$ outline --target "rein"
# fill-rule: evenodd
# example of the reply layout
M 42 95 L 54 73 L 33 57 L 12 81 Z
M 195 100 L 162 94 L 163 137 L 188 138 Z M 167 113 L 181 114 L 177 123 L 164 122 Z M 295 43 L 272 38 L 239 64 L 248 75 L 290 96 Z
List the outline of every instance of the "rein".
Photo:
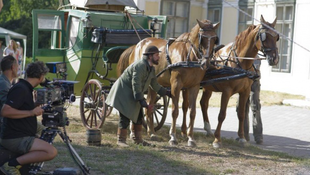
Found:
M 186 60 L 187 58 L 187 62 L 191 62 L 189 61 L 190 53 L 193 52 L 196 57 L 198 61 L 198 63 L 202 63 L 201 62 L 204 57 L 204 56 L 194 44 L 189 40 L 182 40 L 180 41 L 173 41 L 175 42 L 179 42 L 190 43 L 190 45 L 191 45 Z M 168 62 L 168 65 L 172 64 L 171 61 L 169 54 L 169 50 L 170 42 L 169 39 L 166 45 L 166 58 Z M 200 42 L 199 45 L 200 47 Z
M 187 68 L 193 68 L 197 67 L 201 68 L 201 64 L 202 58 L 200 59 L 199 60 L 198 56 L 202 57 L 204 57 L 203 56 L 195 46 L 190 40 L 186 40 L 176 41 L 172 39 L 170 39 L 167 41 L 166 48 L 166 57 L 168 64 L 168 66 L 156 75 L 158 77 L 166 71 L 169 70 L 170 73 L 171 71 L 171 69 L 176 68 L 182 67 Z M 189 42 L 191 46 L 190 49 L 191 50 L 192 50 L 194 54 L 198 60 L 199 61 L 189 61 L 189 59 L 191 51 L 189 52 L 188 53 L 187 57 L 187 61 L 185 61 L 174 63 L 172 65 L 171 59 L 169 55 L 169 46 L 174 42 L 183 42 L 185 43 Z M 197 51 L 200 54 L 198 55 L 196 54 Z
M 176 68 L 182 67 L 183 68 L 195 68 L 197 67 L 202 68 L 201 65 L 202 59 L 210 56 L 209 51 L 210 50 L 206 49 L 208 54 L 204 55 L 202 49 L 203 49 L 201 44 L 202 38 L 208 38 L 208 45 L 210 48 L 211 39 L 213 38 L 217 38 L 218 41 L 217 35 L 211 36 L 203 35 L 202 32 L 205 31 L 212 31 L 213 29 L 212 30 L 204 29 L 200 29 L 199 33 L 198 34 L 198 49 L 195 45 L 190 39 L 182 40 L 175 40 L 169 39 L 167 42 L 165 52 L 166 50 L 166 57 L 168 64 L 169 65 L 155 76 L 159 77 L 162 74 L 167 70 L 169 70 L 171 73 L 171 69 Z M 172 65 L 171 59 L 169 55 L 169 47 L 172 42 L 180 42 L 189 43 L 190 45 L 189 51 L 186 58 L 187 61 L 185 61 L 174 63 Z M 195 57 L 196 57 L 198 61 L 190 61 L 190 55 L 192 51 Z
M 229 56 L 221 56 L 220 54 L 219 58 L 220 57 L 222 61 L 219 61 L 215 60 L 215 62 L 223 62 L 227 67 L 227 63 L 230 62 L 234 63 L 238 66 L 238 70 L 239 69 L 246 71 L 251 70 L 249 69 L 254 68 L 255 73 L 257 74 L 258 72 L 254 65 L 254 63 L 252 64 L 250 68 L 246 69 L 243 69 L 241 66 L 240 60 L 239 59 L 255 60 L 257 58 L 243 57 L 238 57 L 237 53 L 236 52 L 236 46 L 234 41 L 231 47 L 230 46 L 230 51 L 228 55 Z M 220 66 L 224 67 L 222 65 L 216 64 L 218 65 L 214 65 L 218 67 Z M 222 57 L 226 57 L 226 59 L 222 59 Z M 236 61 L 232 60 L 233 59 L 236 59 Z M 233 54 L 233 56 L 230 55 Z M 237 69 L 237 68 L 233 68 L 236 69 Z M 233 58 L 231 59 L 229 58 Z
M 201 42 L 202 38 L 208 38 L 208 45 L 210 48 L 211 39 L 213 38 L 217 38 L 217 35 L 211 36 L 209 36 L 201 34 L 203 31 L 210 31 L 212 30 L 204 29 L 200 29 L 200 30 L 198 34 L 198 48 L 196 47 L 190 39 L 183 40 L 179 40 L 176 42 L 181 42 L 188 43 L 186 42 L 190 43 L 191 46 L 188 53 L 187 58 L 187 62 L 189 62 L 190 54 L 191 52 L 192 51 L 196 58 L 197 58 L 199 64 L 203 59 L 204 58 L 209 57 L 209 50 L 207 49 L 206 48 L 207 52 L 205 55 L 203 54 Z M 168 66 L 169 65 L 171 64 L 171 60 L 169 54 L 169 47 L 172 42 L 171 43 L 169 39 L 166 45 L 166 58 L 168 62 Z
M 179 62 L 171 64 L 170 64 L 164 69 L 156 75 L 158 77 L 166 71 L 169 70 L 176 68 L 201 68 L 200 62 L 196 61 L 181 61 L 183 62 Z
M 125 13 L 129 20 L 136 34 L 140 41 L 141 41 L 141 38 L 137 31 L 135 26 L 132 21 L 132 19 L 134 19 L 136 24 L 149 35 L 151 36 L 151 34 L 146 31 L 135 19 L 131 17 L 130 13 L 127 11 Z

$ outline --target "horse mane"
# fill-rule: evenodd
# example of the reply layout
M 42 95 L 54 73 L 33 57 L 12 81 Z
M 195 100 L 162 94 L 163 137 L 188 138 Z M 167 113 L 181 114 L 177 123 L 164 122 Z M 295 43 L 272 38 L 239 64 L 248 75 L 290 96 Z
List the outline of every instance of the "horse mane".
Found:
M 181 34 L 179 37 L 177 37 L 176 41 L 186 41 L 190 40 L 191 42 L 196 43 L 194 42 L 198 39 L 198 35 L 200 28 L 199 24 L 197 23 L 191 30 L 191 32 L 187 33 L 189 32 Z M 205 19 L 200 22 L 204 23 L 208 23 L 211 24 L 212 28 L 213 27 L 213 23 L 212 25 L 211 21 Z
M 235 45 L 240 46 L 241 43 L 246 43 L 245 41 L 248 39 L 249 35 L 257 26 L 256 25 L 252 25 L 250 26 L 245 30 L 241 32 L 236 36 L 235 41 Z
M 133 51 L 134 53 L 134 50 L 136 46 L 137 45 L 133 45 L 131 46 L 122 53 L 117 64 L 117 76 L 120 77 L 120 76 L 129 65 L 129 61 L 130 55 Z
M 181 34 L 179 37 L 177 37 L 176 41 L 187 41 L 189 39 L 190 33 L 189 32 Z

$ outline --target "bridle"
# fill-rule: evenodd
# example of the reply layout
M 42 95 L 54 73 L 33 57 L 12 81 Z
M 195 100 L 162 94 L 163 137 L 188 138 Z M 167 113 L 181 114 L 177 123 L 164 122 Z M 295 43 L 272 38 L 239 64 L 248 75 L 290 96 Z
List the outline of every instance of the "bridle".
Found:
M 260 55 L 266 57 L 266 52 L 271 52 L 269 51 L 277 50 L 277 47 L 267 48 L 264 47 L 264 44 L 263 44 L 267 37 L 267 34 L 269 34 L 273 37 L 277 37 L 277 42 L 279 39 L 279 34 L 275 33 L 273 33 L 269 32 L 266 28 L 262 27 L 260 27 L 258 32 L 257 34 L 256 41 L 258 41 L 259 39 L 261 46 L 260 50 L 263 54 L 264 55 L 257 53 Z
M 211 39 L 214 38 L 215 38 L 215 44 L 217 45 L 219 43 L 219 39 L 217 35 L 209 36 L 202 34 L 207 31 L 211 31 L 215 29 L 204 29 L 200 28 L 200 30 L 198 34 L 199 40 L 199 44 L 198 48 L 201 56 L 202 54 L 203 58 L 209 58 L 209 48 L 204 48 L 206 49 L 206 53 L 207 54 L 203 55 L 202 48 L 203 47 L 201 43 L 202 39 L 203 38 L 207 38 L 208 40 L 208 47 L 210 47 Z

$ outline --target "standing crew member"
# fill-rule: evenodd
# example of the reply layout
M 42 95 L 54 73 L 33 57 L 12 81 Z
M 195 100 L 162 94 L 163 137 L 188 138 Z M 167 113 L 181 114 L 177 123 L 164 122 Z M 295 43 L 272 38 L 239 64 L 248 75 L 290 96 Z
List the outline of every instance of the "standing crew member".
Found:
M 18 64 L 16 60 L 13 56 L 9 55 L 3 58 L 0 63 L 1 67 L 1 70 L 3 74 L 0 75 L 0 112 L 2 108 L 6 101 L 8 92 L 11 86 L 14 79 L 17 78 L 18 68 Z M 1 131 L 3 119 L 0 113 L 0 131 Z

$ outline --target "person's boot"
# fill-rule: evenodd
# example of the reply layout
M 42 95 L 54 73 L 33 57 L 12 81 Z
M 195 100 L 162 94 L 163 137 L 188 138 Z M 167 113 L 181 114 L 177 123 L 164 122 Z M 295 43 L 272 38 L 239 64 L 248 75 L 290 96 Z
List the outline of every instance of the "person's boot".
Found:
M 126 147 L 130 146 L 126 143 L 127 135 L 127 129 L 124 129 L 118 128 L 117 135 L 117 145 L 121 147 Z
M 263 137 L 261 136 L 259 137 L 255 137 L 255 140 L 256 144 L 263 144 Z
M 141 144 L 143 146 L 156 146 L 154 145 L 153 145 L 147 142 L 142 139 L 142 124 L 139 125 L 133 124 L 132 132 L 134 133 L 132 137 L 133 140 L 135 144 Z
M 19 170 L 21 167 L 21 165 L 15 166 L 10 166 L 9 167 L 8 162 L 7 162 L 2 166 L 0 171 L 1 171 L 7 175 L 21 175 L 20 171 Z

